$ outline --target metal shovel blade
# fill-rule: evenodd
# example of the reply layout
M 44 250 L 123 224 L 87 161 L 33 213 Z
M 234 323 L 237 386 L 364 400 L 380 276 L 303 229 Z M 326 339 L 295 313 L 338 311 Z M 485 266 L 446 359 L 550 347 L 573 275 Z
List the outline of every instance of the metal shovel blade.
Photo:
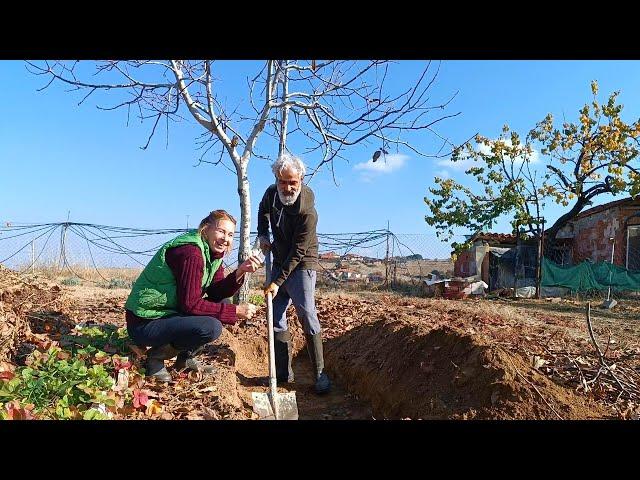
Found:
M 269 393 L 256 392 L 252 392 L 253 402 L 253 411 L 263 420 L 298 420 L 298 411 L 295 392 L 279 393 L 275 395 L 275 406 L 277 414 L 274 413 Z

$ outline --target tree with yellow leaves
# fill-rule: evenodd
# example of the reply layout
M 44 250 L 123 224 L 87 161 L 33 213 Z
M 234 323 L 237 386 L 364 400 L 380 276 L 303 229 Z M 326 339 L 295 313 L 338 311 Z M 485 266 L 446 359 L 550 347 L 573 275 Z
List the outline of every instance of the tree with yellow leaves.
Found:
M 621 119 L 623 105 L 618 103 L 619 92 L 612 93 L 605 104 L 598 101 L 598 84 L 594 80 L 591 84 L 593 99 L 580 110 L 577 123 L 563 122 L 561 127 L 555 125 L 553 116 L 549 114 L 529 131 L 523 142 L 518 134 L 505 125 L 499 138 L 495 140 L 479 135 L 456 149 L 451 158 L 452 162 L 471 161 L 471 165 L 465 172 L 468 176 L 467 186 L 448 178 L 435 178 L 435 187 L 429 188 L 430 195 L 424 199 L 431 213 L 424 218 L 428 224 L 435 227 L 438 236 L 448 239 L 452 236 L 454 227 L 465 227 L 474 232 L 490 229 L 499 217 L 506 215 L 512 216 L 512 227 L 523 226 L 534 236 L 541 235 L 540 212 L 548 200 L 569 208 L 544 234 L 552 241 L 560 229 L 602 194 L 629 194 L 634 197 L 640 192 L 640 172 L 638 163 L 640 127 L 640 119 L 628 124 Z M 466 245 L 455 245 L 457 252 Z

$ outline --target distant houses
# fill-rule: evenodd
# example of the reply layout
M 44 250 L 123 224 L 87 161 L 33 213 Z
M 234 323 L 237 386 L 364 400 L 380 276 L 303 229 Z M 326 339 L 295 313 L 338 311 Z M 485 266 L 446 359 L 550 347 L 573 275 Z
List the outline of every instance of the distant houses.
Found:
M 359 272 L 358 272 L 344 268 L 340 268 L 335 270 L 335 274 L 339 280 L 346 281 L 361 281 L 367 277 Z
M 381 263 L 384 261 L 381 259 L 368 257 L 353 253 L 349 253 L 342 255 L 340 255 L 333 251 L 322 253 L 319 254 L 319 260 L 324 261 L 338 261 L 342 263 L 357 263 L 359 262 L 367 264 L 372 264 Z
M 319 254 L 319 259 L 322 260 L 336 260 L 340 258 L 340 256 L 334 252 L 333 251 L 329 251 L 331 252 L 323 253 Z

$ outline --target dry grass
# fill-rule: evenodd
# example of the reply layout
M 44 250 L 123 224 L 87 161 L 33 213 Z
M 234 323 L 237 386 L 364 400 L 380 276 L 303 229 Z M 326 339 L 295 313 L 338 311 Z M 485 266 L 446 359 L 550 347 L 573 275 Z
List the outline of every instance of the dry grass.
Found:
M 39 267 L 33 270 L 27 270 L 24 274 L 28 276 L 33 275 L 40 276 L 61 283 L 67 282 L 71 279 L 78 279 L 71 284 L 85 285 L 89 286 L 94 285 L 106 287 L 110 285 L 129 287 L 137 278 L 143 269 L 129 268 L 108 268 L 98 269 L 81 265 L 74 265 L 61 268 L 54 266 Z

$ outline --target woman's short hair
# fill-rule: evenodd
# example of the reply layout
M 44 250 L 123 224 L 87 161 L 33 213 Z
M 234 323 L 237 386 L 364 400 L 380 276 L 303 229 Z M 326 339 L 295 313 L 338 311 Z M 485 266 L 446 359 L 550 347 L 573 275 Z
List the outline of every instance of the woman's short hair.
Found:
M 236 219 L 230 214 L 224 210 L 221 209 L 210 212 L 208 216 L 201 220 L 198 228 L 198 232 L 201 236 L 203 231 L 208 225 L 216 224 L 220 220 L 227 220 L 231 222 L 235 225 L 237 224 Z

